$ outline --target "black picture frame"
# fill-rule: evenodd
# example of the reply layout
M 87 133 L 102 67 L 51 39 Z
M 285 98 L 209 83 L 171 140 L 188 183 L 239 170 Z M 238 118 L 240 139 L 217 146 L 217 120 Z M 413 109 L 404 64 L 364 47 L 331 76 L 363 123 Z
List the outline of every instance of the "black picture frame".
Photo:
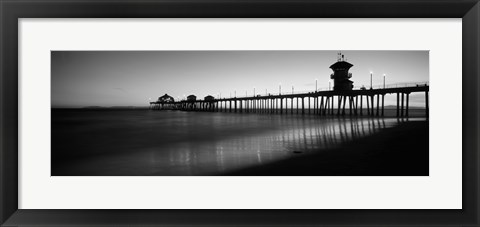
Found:
M 99 225 L 158 226 L 188 226 L 192 225 L 215 226 L 327 226 L 341 225 L 346 226 L 370 226 L 374 225 L 391 226 L 430 225 L 439 226 L 479 226 L 479 151 L 478 140 L 479 106 L 480 8 L 479 0 L 301 0 L 196 0 L 144 0 L 140 1 L 128 0 L 0 0 L 1 29 L 0 56 L 1 81 L 0 105 L 0 223 L 4 226 L 95 226 Z M 156 18 L 158 17 L 179 18 L 381 18 L 462 18 L 462 66 L 463 82 L 462 97 L 463 111 L 462 115 L 463 189 L 462 199 L 463 209 L 459 210 L 32 210 L 18 209 L 18 18 Z

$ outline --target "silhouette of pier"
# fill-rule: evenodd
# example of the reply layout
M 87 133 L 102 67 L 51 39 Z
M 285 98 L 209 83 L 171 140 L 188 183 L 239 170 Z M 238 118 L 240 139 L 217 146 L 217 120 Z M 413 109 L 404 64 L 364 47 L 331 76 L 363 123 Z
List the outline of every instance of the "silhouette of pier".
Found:
M 396 95 L 396 117 L 409 117 L 410 93 L 424 93 L 425 97 L 425 110 L 426 116 L 428 116 L 429 106 L 428 102 L 429 90 L 429 84 L 416 84 L 418 85 L 407 87 L 401 87 L 364 90 L 336 91 L 322 91 L 293 94 L 258 95 L 251 97 L 242 97 L 224 98 L 216 99 L 211 96 L 207 96 L 203 101 L 190 96 L 186 100 L 166 102 L 158 101 L 154 102 L 150 102 L 150 108 L 156 110 L 168 110 L 198 111 L 217 112 L 244 113 L 275 114 L 296 114 L 332 115 L 377 116 L 385 116 L 385 110 L 384 100 L 386 95 Z
M 257 95 L 241 97 L 221 98 L 215 98 L 209 95 L 202 100 L 197 100 L 195 95 L 189 95 L 186 100 L 176 101 L 171 97 L 166 94 L 158 99 L 156 102 L 150 102 L 150 108 L 156 110 L 167 110 L 201 111 L 218 112 L 243 113 L 274 114 L 299 114 L 320 115 L 325 116 L 330 115 L 381 116 L 385 116 L 385 95 L 396 95 L 396 117 L 409 117 L 410 98 L 410 94 L 415 93 L 424 93 L 425 97 L 425 113 L 428 118 L 429 112 L 429 84 L 424 82 L 409 84 L 398 84 L 386 86 L 384 81 L 383 87 L 379 87 L 374 88 L 371 81 L 369 90 L 362 86 L 360 89 L 354 89 L 352 78 L 352 73 L 348 72 L 353 65 L 345 60 L 344 55 L 339 53 L 336 62 L 329 67 L 334 71 L 329 77 L 334 81 L 333 89 L 299 93 L 285 93 Z

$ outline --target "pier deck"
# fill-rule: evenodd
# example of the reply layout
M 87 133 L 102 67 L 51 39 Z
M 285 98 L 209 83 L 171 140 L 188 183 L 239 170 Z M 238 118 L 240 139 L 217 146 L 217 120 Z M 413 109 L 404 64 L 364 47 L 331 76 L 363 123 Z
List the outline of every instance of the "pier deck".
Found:
M 392 94 L 396 94 L 396 117 L 409 117 L 409 95 L 412 93 L 425 93 L 425 109 L 426 115 L 428 118 L 429 104 L 428 106 L 429 84 L 416 84 L 411 86 L 399 87 L 394 87 L 371 89 L 360 89 L 348 91 L 335 91 L 331 90 L 323 91 L 316 91 L 301 93 L 270 94 L 240 97 L 224 98 L 209 100 L 186 100 L 171 102 L 150 102 L 150 108 L 156 110 L 172 109 L 176 110 L 193 111 L 228 112 L 253 113 L 284 114 L 306 114 L 329 115 L 345 115 L 347 106 L 349 115 L 359 115 L 384 116 L 384 111 L 385 107 L 384 103 L 385 95 Z M 304 103 L 307 98 L 308 108 Z M 304 111 L 307 107 L 309 111 Z M 313 100 L 313 109 L 312 106 L 312 98 Z

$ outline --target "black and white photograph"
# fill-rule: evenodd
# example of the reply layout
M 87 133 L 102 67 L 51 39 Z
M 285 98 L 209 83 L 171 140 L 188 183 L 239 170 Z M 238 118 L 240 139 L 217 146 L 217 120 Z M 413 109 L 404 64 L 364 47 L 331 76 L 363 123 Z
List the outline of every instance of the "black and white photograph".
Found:
M 479 226 L 479 104 L 480 0 L 453 1 L 437 0 L 419 1 L 399 0 L 220 1 L 109 0 L 100 2 L 88 0 L 0 0 L 1 19 L 0 66 L 0 226 L 368 226 Z
M 51 51 L 51 176 L 429 176 L 429 50 L 242 50 L 114 51 L 63 51 Z

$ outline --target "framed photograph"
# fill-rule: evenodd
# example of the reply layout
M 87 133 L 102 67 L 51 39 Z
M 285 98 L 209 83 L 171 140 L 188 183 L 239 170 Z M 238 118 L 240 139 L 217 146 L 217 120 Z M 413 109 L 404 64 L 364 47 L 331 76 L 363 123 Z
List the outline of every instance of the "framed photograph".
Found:
M 480 5 L 477 0 L 463 1 L 277 1 L 119 1 L 58 0 L 6 1 L 0 3 L 1 21 L 0 164 L 0 219 L 2 226 L 98 226 L 184 226 L 189 225 L 289 226 L 400 226 L 479 226 L 478 82 Z

